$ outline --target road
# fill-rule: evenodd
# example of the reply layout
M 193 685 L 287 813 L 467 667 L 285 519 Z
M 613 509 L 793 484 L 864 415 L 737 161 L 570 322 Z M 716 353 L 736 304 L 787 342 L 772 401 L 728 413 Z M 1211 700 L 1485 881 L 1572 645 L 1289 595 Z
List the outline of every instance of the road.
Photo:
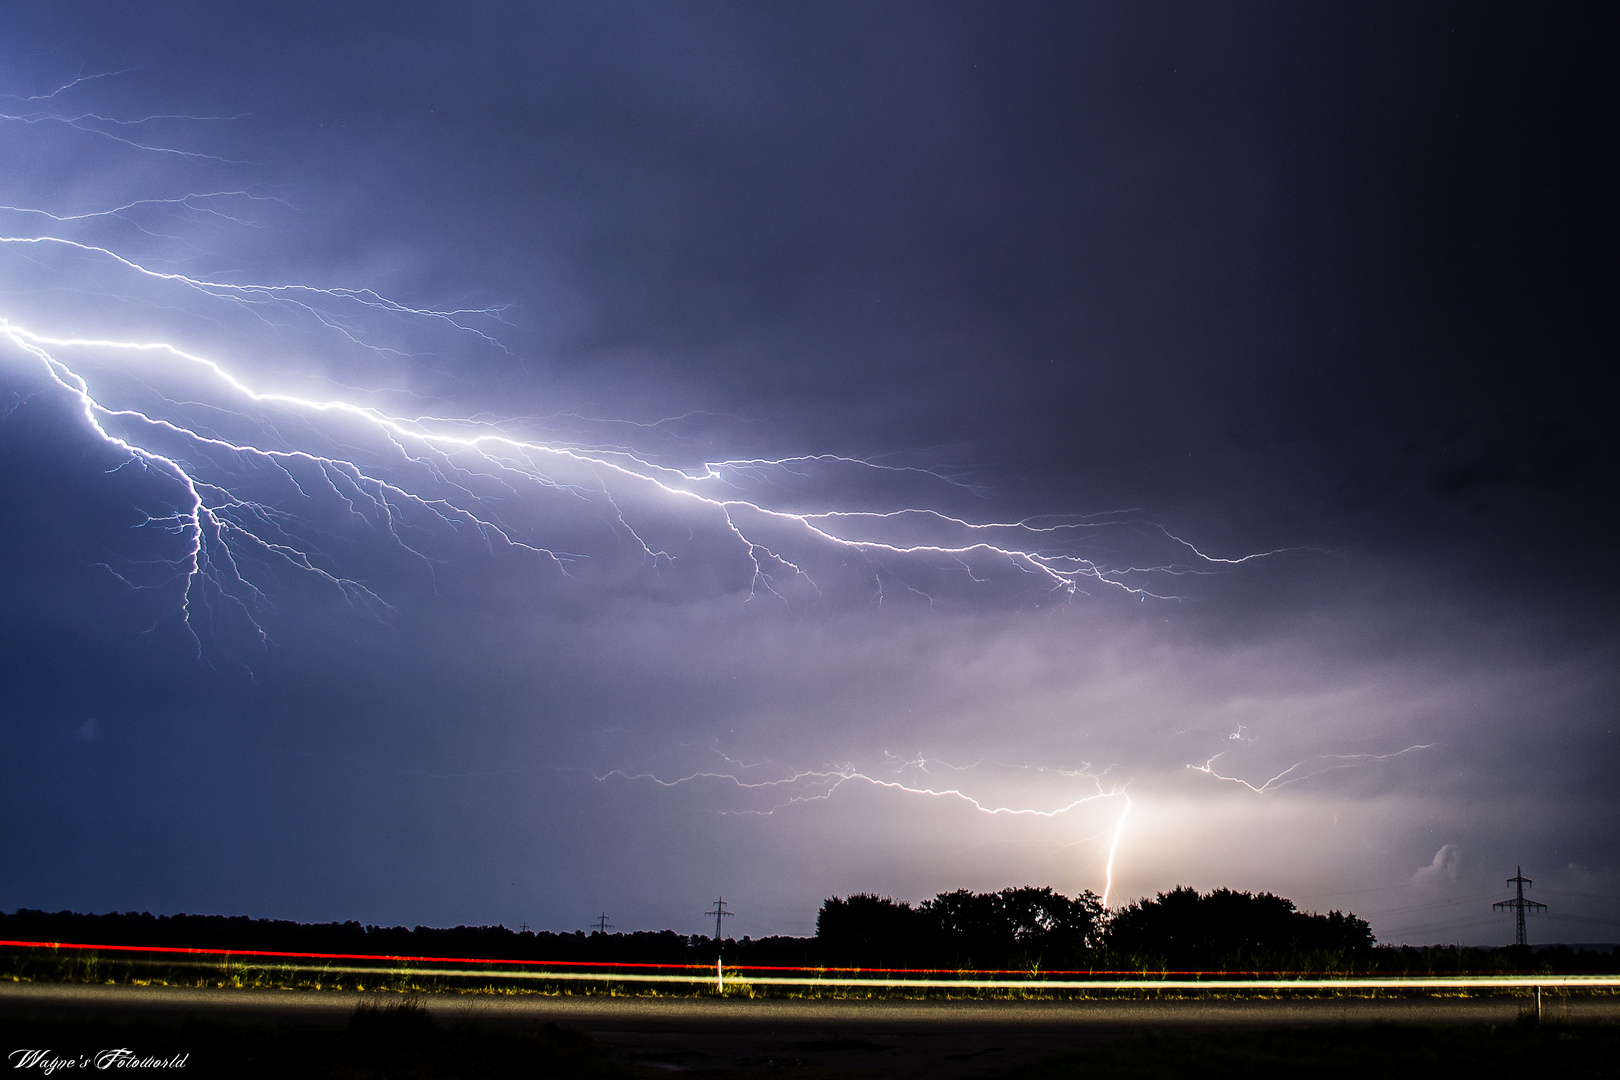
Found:
M 630 1061 L 653 1068 L 726 1070 L 788 1062 L 821 1068 L 824 1075 L 853 1074 L 940 1078 L 982 1076 L 1066 1050 L 1149 1030 L 1182 1031 L 1350 1023 L 1512 1023 L 1527 1006 L 1525 998 L 1011 1001 L 877 1001 L 711 998 L 562 997 L 446 994 L 415 998 L 440 1020 L 522 1024 L 548 1021 L 585 1030 Z M 397 996 L 354 992 L 0 983 L 0 1014 L 50 1016 L 84 1012 L 110 1016 L 182 1017 L 190 1015 L 287 1025 L 343 1025 L 359 1003 L 398 1000 Z M 1546 996 L 1545 1006 L 1550 1018 L 1620 1022 L 1620 996 Z

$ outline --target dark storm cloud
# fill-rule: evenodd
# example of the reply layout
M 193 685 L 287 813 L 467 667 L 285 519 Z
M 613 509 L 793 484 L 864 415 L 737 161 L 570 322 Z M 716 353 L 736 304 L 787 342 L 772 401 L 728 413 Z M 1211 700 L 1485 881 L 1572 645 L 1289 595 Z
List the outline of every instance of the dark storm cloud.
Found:
M 1499 7 L 903 6 L 264 6 L 16 6 L 0 91 L 26 97 L 85 73 L 137 68 L 75 89 L 70 111 L 234 117 L 141 129 L 170 145 L 247 164 L 162 159 L 46 124 L 5 123 L 4 203 L 78 211 L 179 190 L 242 190 L 273 200 L 117 234 L 118 244 L 192 275 L 361 287 L 434 308 L 507 305 L 496 345 L 443 326 L 365 316 L 366 334 L 403 354 L 367 352 L 287 308 L 262 319 L 45 258 L 5 265 L 6 316 L 79 333 L 172 334 L 300 393 L 334 384 L 404 411 L 525 418 L 526 430 L 595 446 L 636 446 L 665 464 L 826 452 L 936 468 L 967 486 L 828 465 L 749 479 L 788 507 L 884 510 L 914 499 L 975 520 L 1134 507 L 1215 555 L 1302 549 L 1176 584 L 1186 603 L 1140 603 L 1102 588 L 1057 607 L 1004 567 L 977 589 L 935 565 L 886 579 L 842 549 L 799 545 L 818 588 L 745 602 L 751 575 L 720 520 L 665 510 L 643 492 L 613 503 L 677 558 L 647 568 L 598 502 L 588 515 L 560 495 L 505 499 L 503 514 L 590 558 L 569 571 L 442 532 L 425 561 L 343 528 L 338 506 L 310 507 L 309 533 L 387 606 L 353 605 L 325 584 L 285 575 L 267 609 L 268 647 L 221 608 L 210 665 L 195 663 L 172 612 L 109 578 L 163 552 L 163 535 L 130 528 L 164 497 L 158 478 L 133 476 L 11 352 L 6 371 L 5 643 L 17 673 L 2 736 L 30 778 L 7 797 L 30 825 L 3 838 L 15 873 L 1 905 L 215 908 L 320 918 L 568 920 L 603 903 L 660 926 L 728 874 L 790 931 L 832 890 L 1000 887 L 1019 875 L 1098 889 L 1110 815 L 1006 835 L 868 790 L 751 819 L 724 789 L 596 780 L 614 769 L 683 776 L 735 758 L 790 773 L 837 762 L 877 774 L 891 754 L 1093 771 L 1135 798 L 1122 840 L 1121 887 L 1142 892 L 1183 881 L 1336 895 L 1363 873 L 1392 889 L 1491 879 L 1527 847 L 1602 878 L 1620 858 L 1596 821 L 1612 816 L 1615 440 L 1590 371 L 1614 354 L 1601 306 L 1612 291 L 1610 24 L 1596 17 Z M 218 412 L 209 429 L 384 456 L 376 435 L 275 413 Z M 1417 744 L 1429 749 L 1259 793 L 1187 766 L 1205 764 L 1254 785 L 1317 755 L 1387 755 Z M 1099 534 L 1090 550 L 1115 565 L 1159 560 L 1169 542 L 1150 530 Z M 1063 800 L 1099 781 L 1040 773 L 1029 797 Z M 199 393 L 152 376 L 120 384 L 141 402 Z M 866 820 L 895 812 L 894 829 L 848 841 Z M 231 475 L 264 498 L 275 475 Z
M 1584 219 L 1600 188 L 1591 137 L 1602 84 L 1573 28 L 1548 18 L 1505 34 L 1506 13 L 1267 12 L 1225 17 L 1176 8 L 1137 18 L 1061 5 L 1007 12 L 971 6 L 777 13 L 702 6 L 675 11 L 653 8 L 488 10 L 464 20 L 411 11 L 383 21 L 363 10 L 196 11 L 153 27 L 133 12 L 107 15 L 157 56 L 136 77 L 246 111 L 247 146 L 312 214 L 305 255 L 336 266 L 398 261 L 397 283 L 512 301 L 551 393 L 619 415 L 673 402 L 763 419 L 784 450 L 960 445 L 967 459 L 1009 462 L 1045 480 L 1092 475 L 1087 502 L 1221 498 L 1264 458 L 1295 460 L 1275 501 L 1287 505 L 1323 486 L 1384 480 L 1401 439 L 1425 439 L 1501 408 L 1516 425 L 1561 423 L 1586 440 L 1599 419 L 1562 389 L 1602 345 L 1581 313 L 1597 296 L 1599 249 Z M 445 274 L 476 249 L 484 269 L 477 284 Z M 411 246 L 378 230 L 408 227 Z

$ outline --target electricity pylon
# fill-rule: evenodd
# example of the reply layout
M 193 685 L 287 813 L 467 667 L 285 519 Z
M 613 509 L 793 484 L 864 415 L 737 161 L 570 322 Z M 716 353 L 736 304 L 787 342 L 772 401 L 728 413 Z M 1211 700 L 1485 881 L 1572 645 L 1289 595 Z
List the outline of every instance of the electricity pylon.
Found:
M 722 897 L 715 902 L 715 910 L 704 914 L 716 917 L 716 930 L 715 939 L 717 946 L 723 941 L 722 934 L 722 921 L 724 917 L 731 917 L 735 912 L 725 911 L 725 902 Z
M 723 966 L 720 952 L 723 948 L 722 927 L 722 921 L 724 917 L 732 916 L 734 912 L 725 911 L 725 902 L 721 896 L 715 903 L 715 910 L 704 914 L 714 916 L 716 920 L 716 930 L 715 941 L 717 949 L 716 970 L 716 993 L 724 991 Z
M 1514 910 L 1516 914 L 1517 946 L 1527 947 L 1526 911 L 1547 911 L 1547 905 L 1526 899 L 1524 895 L 1524 886 L 1532 884 L 1531 880 L 1523 877 L 1521 867 L 1516 867 L 1516 876 L 1507 880 L 1507 884 L 1517 884 L 1516 897 L 1493 904 L 1493 910 Z
M 608 916 L 604 911 L 597 920 L 596 933 L 605 935 L 606 930 L 616 928 L 614 925 L 607 922 Z

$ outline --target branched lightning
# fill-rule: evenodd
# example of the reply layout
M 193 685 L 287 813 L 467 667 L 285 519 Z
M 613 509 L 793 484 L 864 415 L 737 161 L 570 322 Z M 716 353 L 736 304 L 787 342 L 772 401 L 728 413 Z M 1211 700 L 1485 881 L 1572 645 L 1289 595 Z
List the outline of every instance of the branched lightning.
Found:
M 165 121 L 191 123 L 241 119 L 241 115 L 215 116 L 184 114 L 154 114 L 132 118 L 107 116 L 93 111 L 65 112 L 54 107 L 54 102 L 64 94 L 88 83 L 129 73 L 139 69 L 139 65 L 111 71 L 79 76 L 46 93 L 29 95 L 0 93 L 0 100 L 12 100 L 34 108 L 29 111 L 14 113 L 0 112 L 0 122 L 9 122 L 28 126 L 55 125 L 151 154 L 170 155 L 193 161 L 229 165 L 243 165 L 249 163 L 220 156 L 164 145 L 119 133 L 117 129 L 134 131 L 146 125 Z
M 1233 776 L 1223 775 L 1215 770 L 1214 765 L 1224 752 L 1212 756 L 1203 765 L 1187 764 L 1186 768 L 1212 776 L 1217 779 L 1241 785 L 1258 794 L 1290 785 L 1332 771 L 1353 768 L 1373 762 L 1388 760 L 1421 750 L 1433 749 L 1434 744 L 1418 744 L 1391 753 L 1381 754 L 1362 753 L 1314 755 L 1296 762 L 1270 778 L 1258 784 Z M 1233 740 L 1241 735 L 1232 735 Z
M 206 279 L 152 269 L 107 248 L 55 236 L 0 236 L 0 245 L 59 245 L 112 261 L 128 271 L 159 281 L 178 283 L 208 297 L 240 304 L 268 321 L 268 316 L 257 309 L 272 303 L 313 317 L 320 325 L 337 332 L 352 343 L 392 353 L 398 352 L 367 342 L 359 325 L 321 302 L 343 302 L 391 314 L 443 321 L 501 348 L 499 341 L 491 334 L 475 328 L 469 317 L 476 316 L 501 321 L 505 307 L 474 309 L 444 309 L 409 306 L 381 295 L 369 288 L 324 288 L 302 284 L 240 284 Z M 105 216 L 113 211 L 103 211 L 79 217 Z
M 526 492 L 566 492 L 596 510 L 655 567 L 676 558 L 631 522 L 626 503 L 712 519 L 750 562 L 749 596 L 764 591 L 780 597 L 783 574 L 815 585 L 799 554 L 806 544 L 862 556 L 881 583 L 884 560 L 913 560 L 956 567 L 972 580 L 984 563 L 1002 563 L 1034 579 L 1046 591 L 1072 597 L 1089 582 L 1143 597 L 1169 596 L 1139 582 L 1145 575 L 1196 571 L 1171 565 L 1108 567 L 1062 546 L 1032 543 L 1059 534 L 1140 525 L 1140 519 L 1119 515 L 977 523 L 922 507 L 887 511 L 791 511 L 736 494 L 744 478 L 763 469 L 795 467 L 816 459 L 708 463 L 692 471 L 660 464 L 627 450 L 595 448 L 515 436 L 497 424 L 451 416 L 404 416 L 338 396 L 316 397 L 260 390 L 222 362 L 165 342 L 51 336 L 0 318 L 0 336 L 34 359 L 54 384 L 77 400 L 87 425 L 132 462 L 171 479 L 183 495 L 171 512 L 149 519 L 180 538 L 181 615 L 189 627 L 199 589 L 230 597 L 246 612 L 243 593 L 258 597 L 262 588 L 243 572 L 239 559 L 247 553 L 312 573 L 352 595 L 383 602 L 373 591 L 296 544 L 293 509 L 239 493 L 227 475 L 232 465 L 268 467 L 287 481 L 296 497 L 307 500 L 311 481 L 339 497 L 351 516 L 370 523 L 403 549 L 427 561 L 427 553 L 409 538 L 402 513 L 414 510 L 452 531 L 473 531 L 485 542 L 540 556 L 558 569 L 588 555 L 558 550 L 509 524 L 497 506 Z M 124 373 L 156 380 L 155 361 L 179 362 L 192 400 L 163 399 L 161 412 L 107 402 L 69 357 L 86 354 L 119 360 Z M 330 417 L 367 430 L 385 450 L 382 467 L 368 467 L 337 449 L 323 452 L 291 444 L 289 418 L 315 426 Z M 258 417 L 254 428 L 271 439 L 224 438 L 197 421 L 221 416 Z M 896 522 L 926 527 L 941 539 L 913 541 L 884 539 L 879 525 Z M 904 471 L 841 457 L 838 464 L 858 470 Z M 177 443 L 185 453 L 157 451 L 156 441 Z M 389 477 L 397 469 L 416 480 Z
M 248 218 L 223 211 L 214 205 L 215 201 L 234 199 L 252 202 L 274 203 L 285 207 L 289 205 L 285 199 L 255 193 L 245 190 L 221 190 L 204 192 L 192 192 L 179 197 L 135 199 L 118 206 L 70 214 L 57 214 L 37 208 L 0 204 L 0 210 L 44 219 L 66 226 L 78 222 L 92 222 L 98 219 L 118 219 L 144 231 L 135 217 L 135 212 L 141 210 L 179 208 L 201 217 L 211 217 L 237 226 L 254 227 L 255 223 Z M 176 240 L 181 238 L 164 235 L 162 239 Z
M 163 505 L 138 507 L 136 525 L 172 539 L 167 556 L 105 567 L 127 585 L 167 596 L 196 649 L 228 609 L 263 642 L 280 574 L 303 574 L 379 612 L 393 602 L 340 554 L 363 528 L 422 567 L 436 587 L 460 540 L 471 540 L 487 555 L 509 551 L 565 576 L 630 555 L 646 573 L 661 574 L 684 563 L 739 566 L 730 588 L 750 600 L 765 594 L 789 603 L 824 600 L 824 582 L 853 575 L 868 601 L 881 604 L 897 589 L 935 603 L 946 590 L 965 588 L 1065 599 L 1098 587 L 1146 600 L 1175 598 L 1166 583 L 1182 575 L 1215 572 L 1276 552 L 1214 557 L 1137 511 L 981 520 L 944 507 L 987 494 L 968 472 L 831 453 L 732 457 L 690 464 L 617 443 L 601 445 L 558 437 L 543 423 L 444 410 L 427 415 L 400 407 L 400 393 L 346 385 L 367 378 L 306 375 L 298 393 L 286 389 L 288 358 L 278 357 L 279 383 L 268 382 L 250 344 L 201 347 L 186 336 L 79 331 L 81 311 L 0 312 L 0 342 L 36 368 L 128 470 L 169 487 Z M 105 299 L 141 313 L 174 311 L 215 327 L 246 316 L 249 327 L 310 327 L 331 337 L 336 365 L 348 349 L 396 364 L 414 357 L 384 340 L 373 324 L 435 327 L 502 351 L 506 307 L 411 304 L 376 289 L 183 271 L 122 248 L 104 230 L 132 228 L 146 239 L 187 243 L 179 233 L 186 220 L 258 227 L 235 208 L 283 200 L 214 184 L 177 195 L 125 197 L 103 206 L 49 207 L 4 200 L 0 213 L 29 226 L 0 234 L 0 252 L 57 274 L 57 294 Z M 23 107 L 0 115 L 0 124 L 55 124 L 87 138 L 112 139 L 139 153 L 180 155 L 209 170 L 228 160 L 124 135 L 156 121 L 225 120 L 229 117 L 117 117 L 61 105 L 70 95 L 119 71 L 76 76 L 45 93 L 4 95 Z M 1156 538 L 1161 557 L 1102 560 L 1087 549 L 1103 532 L 1139 548 Z M 179 219 L 167 230 L 151 223 L 155 214 Z M 909 495 L 878 496 L 899 484 Z
M 816 768 L 787 771 L 761 779 L 750 779 L 748 774 L 770 766 L 766 762 L 748 765 L 725 758 L 728 768 L 697 771 L 669 779 L 647 772 L 614 769 L 594 777 L 599 783 L 614 779 L 648 782 L 666 789 L 709 784 L 735 792 L 764 794 L 770 802 L 768 806 L 720 809 L 720 814 L 768 817 L 795 805 L 829 801 L 845 786 L 866 786 L 901 797 L 940 800 L 965 806 L 979 814 L 995 818 L 1052 820 L 1069 815 L 1086 805 L 1105 800 L 1117 800 L 1122 804 L 1111 826 L 1098 835 L 1073 840 L 1064 846 L 1107 838 L 1102 900 L 1106 907 L 1113 887 L 1114 867 L 1131 801 L 1123 784 L 1104 785 L 1103 777 L 1109 770 L 1094 772 L 1087 766 L 1073 771 L 1033 766 L 1015 767 L 1019 772 L 1056 775 L 1066 780 L 1089 780 L 1092 790 L 1071 798 L 1059 798 L 1043 804 L 1013 805 L 971 793 L 961 783 L 948 785 L 904 780 L 904 774 L 946 771 L 966 774 L 992 763 L 981 762 L 962 767 L 922 756 L 902 757 L 886 754 L 885 770 L 893 776 L 845 762 Z

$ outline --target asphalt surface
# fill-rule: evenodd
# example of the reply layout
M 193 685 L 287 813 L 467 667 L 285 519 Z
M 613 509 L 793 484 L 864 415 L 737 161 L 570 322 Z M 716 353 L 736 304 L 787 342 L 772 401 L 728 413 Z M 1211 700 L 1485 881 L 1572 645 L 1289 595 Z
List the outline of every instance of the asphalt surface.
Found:
M 1512 1023 L 1532 1004 L 1524 997 L 1222 1000 L 944 1001 L 620 997 L 444 994 L 413 997 L 442 1023 L 465 1020 L 501 1024 L 557 1023 L 582 1029 L 651 1074 L 699 1070 L 750 1073 L 759 1068 L 806 1067 L 827 1076 L 967 1077 L 991 1074 L 1056 1053 L 1150 1030 L 1179 1031 L 1390 1022 L 1439 1024 Z M 358 1004 L 400 1000 L 399 996 L 356 992 L 0 983 L 0 1013 L 15 1016 L 99 1015 L 179 1018 L 194 1015 L 237 1022 L 336 1026 L 345 1025 Z M 1548 1019 L 1620 1022 L 1620 996 L 1544 996 Z

